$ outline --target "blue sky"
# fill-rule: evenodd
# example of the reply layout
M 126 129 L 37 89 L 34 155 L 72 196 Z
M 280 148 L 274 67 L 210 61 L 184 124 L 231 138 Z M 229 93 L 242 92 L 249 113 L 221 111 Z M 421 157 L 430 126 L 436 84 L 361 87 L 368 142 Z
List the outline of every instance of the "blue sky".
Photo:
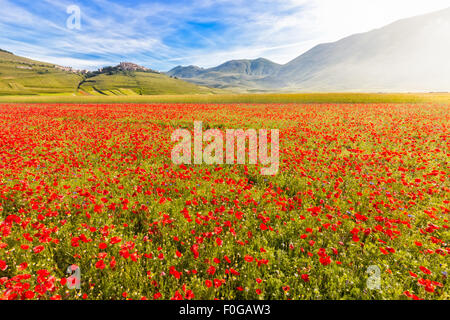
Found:
M 79 68 L 94 69 L 107 65 L 114 65 L 121 61 L 131 61 L 163 72 L 177 65 L 195 65 L 210 67 L 232 59 L 237 59 L 265 57 L 279 63 L 286 63 L 319 43 L 335 41 L 350 34 L 368 31 L 383 26 L 396 20 L 445 8 L 450 6 L 448 0 L 302 0 L 153 0 L 149 1 L 137 0 L 0 0 L 0 48 L 31 58 Z M 73 4 L 80 8 L 81 30 L 69 29 L 66 22 L 70 16 L 66 9 Z

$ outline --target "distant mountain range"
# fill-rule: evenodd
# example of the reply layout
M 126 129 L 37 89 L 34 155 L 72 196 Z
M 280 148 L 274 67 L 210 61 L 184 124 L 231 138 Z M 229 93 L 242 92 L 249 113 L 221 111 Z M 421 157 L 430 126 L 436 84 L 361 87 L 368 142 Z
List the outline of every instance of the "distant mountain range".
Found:
M 185 67 L 179 66 L 167 72 L 168 75 L 198 84 L 218 88 L 257 88 L 256 81 L 262 80 L 271 75 L 275 74 L 282 66 L 264 58 L 260 58 L 255 60 L 233 60 L 216 67 L 208 69 L 204 69 L 196 66 L 191 66 Z
M 438 91 L 450 91 L 450 8 L 444 10 L 395 22 L 382 28 L 365 33 L 353 35 L 336 42 L 318 45 L 285 65 L 280 65 L 266 59 L 261 58 L 254 60 L 237 60 L 229 61 L 217 67 L 205 69 L 194 66 L 183 67 L 179 66 L 166 73 L 170 76 L 180 78 L 198 84 L 220 88 L 229 88 L 247 91 L 317 91 L 335 92 L 339 91 L 396 92 L 415 91 L 419 92 Z

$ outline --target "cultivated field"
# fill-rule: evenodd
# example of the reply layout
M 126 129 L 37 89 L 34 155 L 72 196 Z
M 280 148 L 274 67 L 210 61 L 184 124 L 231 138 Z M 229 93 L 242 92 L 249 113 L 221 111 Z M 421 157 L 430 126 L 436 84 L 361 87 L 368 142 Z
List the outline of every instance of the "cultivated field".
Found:
M 72 73 L 68 73 L 54 67 L 54 65 L 48 63 L 35 61 L 25 58 L 13 55 L 0 49 L 0 96 L 8 96 L 15 95 L 19 96 L 36 95 L 40 94 L 44 95 L 65 94 L 70 94 L 76 91 L 78 83 L 82 80 L 82 76 Z
M 189 94 L 163 95 L 159 94 L 153 95 L 140 95 L 118 96 L 110 95 L 82 96 L 68 95 L 0 96 L 0 103 L 37 103 L 78 104 L 99 103 L 103 104 L 146 103 L 200 103 L 204 104 L 235 103 L 261 104 L 276 103 L 319 103 L 323 104 L 334 103 L 394 103 L 423 104 L 427 103 L 444 104 L 450 105 L 450 93 L 413 93 L 409 94 L 399 93 L 311 93 L 282 93 L 238 94 L 224 93 L 220 94 L 221 90 L 213 89 L 217 91 L 215 94 Z
M 102 105 L 36 104 L 42 97 L 22 98 L 27 104 L 0 104 L 0 297 L 6 299 L 366 299 L 450 299 L 448 276 L 449 238 L 449 131 L 450 107 L 448 95 L 404 95 L 318 94 L 314 95 L 240 95 L 240 104 L 210 104 L 237 101 L 237 96 L 132 97 L 135 102 L 167 101 L 172 104 L 135 104 L 121 100 L 102 100 Z M 171 134 L 177 127 L 192 130 L 194 121 L 203 121 L 204 128 L 280 129 L 280 170 L 275 176 L 260 176 L 260 165 L 174 165 L 171 160 Z M 73 265 L 80 268 L 81 288 L 69 290 L 66 270 Z M 77 102 L 78 97 L 55 97 L 61 102 Z M 204 104 L 175 104 L 180 99 Z M 104 104 L 121 101 L 128 104 Z

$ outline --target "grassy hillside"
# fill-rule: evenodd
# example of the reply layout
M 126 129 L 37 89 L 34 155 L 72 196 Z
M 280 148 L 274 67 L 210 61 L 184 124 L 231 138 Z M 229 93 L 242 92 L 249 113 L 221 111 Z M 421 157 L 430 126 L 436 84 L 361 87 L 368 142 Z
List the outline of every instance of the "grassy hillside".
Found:
M 180 80 L 171 78 L 164 74 L 144 72 L 133 72 L 129 73 L 121 73 L 109 75 L 107 74 L 101 74 L 87 79 L 80 85 L 79 89 L 81 94 L 90 95 L 104 95 L 109 96 L 132 95 L 149 95 L 172 94 L 193 94 L 212 93 L 219 92 L 218 90 L 200 86 Z
M 265 103 L 325 103 L 400 103 L 413 104 L 418 103 L 422 104 L 426 103 L 443 104 L 450 106 L 450 93 L 410 94 L 377 94 L 355 93 L 312 93 L 310 94 L 216 94 L 162 95 L 108 96 L 104 95 L 90 96 L 48 96 L 32 97 L 20 96 L 0 97 L 0 103 L 59 103 L 76 104 L 103 103 L 107 104 L 122 103 L 209 103 L 211 104 L 242 103 L 260 104 Z
M 35 61 L 14 55 L 4 51 L 0 51 L 0 95 L 38 95 L 55 94 L 69 94 L 75 92 L 82 77 L 76 74 L 59 70 L 53 65 L 47 63 Z
M 225 92 L 218 89 L 211 89 L 173 78 L 166 75 L 153 72 L 124 72 L 112 74 L 100 74 L 86 79 L 81 74 L 60 70 L 54 65 L 17 56 L 4 50 L 0 50 L 0 96 L 23 96 L 46 95 L 83 96 L 115 96 L 158 95 L 163 94 L 168 95 L 175 94 L 207 94 Z

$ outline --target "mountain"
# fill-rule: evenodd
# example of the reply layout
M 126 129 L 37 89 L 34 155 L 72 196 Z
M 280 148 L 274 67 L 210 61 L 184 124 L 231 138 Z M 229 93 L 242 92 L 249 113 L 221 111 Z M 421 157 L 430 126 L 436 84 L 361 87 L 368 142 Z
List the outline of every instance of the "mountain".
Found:
M 43 95 L 54 94 L 77 95 L 135 95 L 168 94 L 188 94 L 215 93 L 220 90 L 203 87 L 184 81 L 172 78 L 166 75 L 130 62 L 124 62 L 114 67 L 106 67 L 94 72 L 83 72 L 48 63 L 36 61 L 18 56 L 5 50 L 0 49 L 0 95 Z
M 336 42 L 318 45 L 285 65 L 268 64 L 266 59 L 262 64 L 268 67 L 254 69 L 264 71 L 260 72 L 247 68 L 249 60 L 238 60 L 242 63 L 231 61 L 215 68 L 203 69 L 198 68 L 199 72 L 188 77 L 183 73 L 184 69 L 179 67 L 170 71 L 179 78 L 198 83 L 205 83 L 220 87 L 237 87 L 247 90 L 274 91 L 340 91 L 399 92 L 416 91 L 420 92 L 435 91 L 450 91 L 450 30 L 450 8 L 436 12 L 398 21 L 382 28 L 365 33 L 350 36 Z
M 382 28 L 365 33 L 351 36 L 334 43 L 319 45 L 285 65 L 277 72 L 266 78 L 261 84 L 265 86 L 295 90 L 324 91 L 450 91 L 450 8 L 445 10 L 413 18 L 401 20 Z
M 264 76 L 272 74 L 278 70 L 282 66 L 264 58 L 260 58 L 255 60 L 235 60 L 229 61 L 217 67 L 208 69 L 213 72 L 218 72 L 230 74 L 243 74 L 251 76 Z
M 193 65 L 185 67 L 181 66 L 179 66 L 174 68 L 168 72 L 166 74 L 173 77 L 186 78 L 193 78 L 197 77 L 202 74 L 207 70 Z
M 195 83 L 212 87 L 223 88 L 250 88 L 254 87 L 253 81 L 260 80 L 278 71 L 281 66 L 269 60 L 262 58 L 252 60 L 234 60 L 226 62 L 214 68 L 205 69 L 195 66 L 191 66 L 185 67 L 179 66 L 167 72 L 168 75 L 190 81 Z

